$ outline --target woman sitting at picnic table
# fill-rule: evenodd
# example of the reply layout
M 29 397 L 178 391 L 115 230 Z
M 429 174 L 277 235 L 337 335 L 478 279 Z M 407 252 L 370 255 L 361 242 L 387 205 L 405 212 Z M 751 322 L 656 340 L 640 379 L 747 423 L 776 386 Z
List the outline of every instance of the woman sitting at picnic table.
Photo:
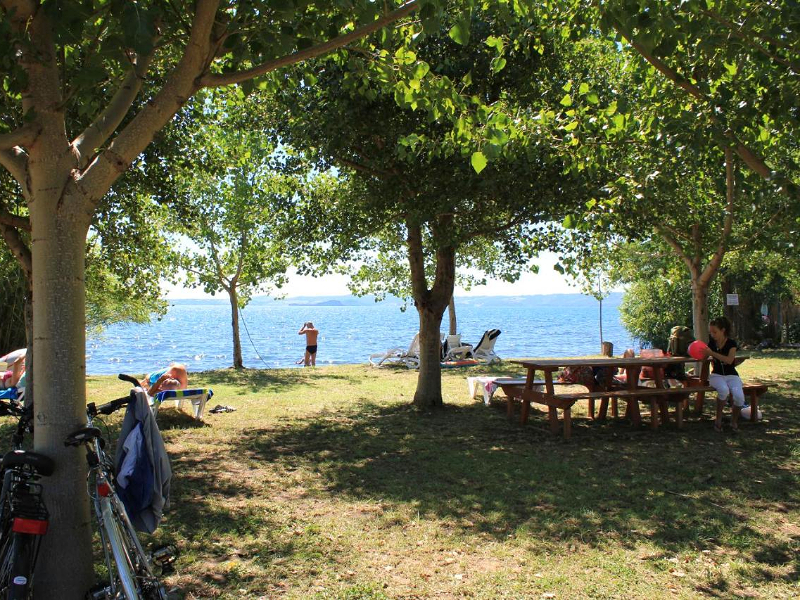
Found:
M 735 368 L 736 352 L 738 346 L 735 340 L 728 338 L 731 327 L 730 321 L 725 316 L 711 320 L 709 327 L 709 333 L 710 339 L 707 347 L 704 351 L 707 357 L 713 358 L 712 372 L 709 378 L 709 385 L 715 388 L 718 393 L 715 431 L 722 432 L 722 406 L 731 397 L 733 401 L 731 424 L 732 431 L 738 431 L 738 419 L 745 401 L 742 382 Z
M 145 378 L 140 381 L 141 387 L 146 391 L 149 396 L 154 396 L 156 393 L 167 390 L 175 390 L 188 388 L 188 374 L 185 365 L 177 363 L 171 363 L 168 367 L 162 370 L 148 374 Z

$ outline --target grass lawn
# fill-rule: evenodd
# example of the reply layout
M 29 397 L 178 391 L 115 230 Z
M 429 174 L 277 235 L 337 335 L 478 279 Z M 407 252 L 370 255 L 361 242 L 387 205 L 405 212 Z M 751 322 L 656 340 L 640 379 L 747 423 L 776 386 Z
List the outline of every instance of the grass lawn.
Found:
M 739 434 L 713 432 L 712 403 L 707 403 L 705 419 L 690 418 L 685 429 L 633 430 L 624 421 L 593 423 L 578 409 L 571 441 L 551 436 L 543 413 L 535 412 L 526 427 L 507 421 L 502 401 L 494 408 L 467 397 L 467 375 L 521 373 L 511 365 L 443 372 L 444 411 L 422 415 L 409 407 L 418 377 L 414 371 L 348 366 L 310 369 L 223 371 L 192 374 L 191 383 L 214 388 L 212 403 L 234 406 L 237 412 L 206 415 L 206 424 L 197 426 L 187 412 L 163 407 L 158 416 L 174 469 L 170 509 L 154 538 L 180 547 L 176 573 L 167 580 L 187 598 L 698 598 L 795 598 L 800 596 L 800 522 L 798 480 L 800 461 L 800 352 L 778 351 L 755 355 L 740 367 L 743 379 L 761 378 L 781 383 L 763 398 L 764 423 L 743 425 Z M 128 386 L 110 377 L 88 377 L 89 399 L 100 402 L 123 394 Z

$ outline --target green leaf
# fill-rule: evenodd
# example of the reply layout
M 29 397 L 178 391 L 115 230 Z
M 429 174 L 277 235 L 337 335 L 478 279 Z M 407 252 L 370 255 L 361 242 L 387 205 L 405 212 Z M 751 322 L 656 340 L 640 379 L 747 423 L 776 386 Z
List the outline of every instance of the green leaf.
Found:
M 589 87 L 587 83 L 583 82 L 582 82 L 579 87 L 579 93 L 582 95 L 586 94 L 589 90 Z
M 572 100 L 571 95 L 567 94 L 561 99 L 560 104 L 563 106 L 571 106 L 572 104 Z
M 478 151 L 472 154 L 471 159 L 471 164 L 476 173 L 480 173 L 486 166 L 488 162 L 486 158 L 482 152 Z
M 569 229 L 574 228 L 576 224 L 576 220 L 574 216 L 572 215 L 567 215 L 564 219 L 562 223 L 562 226 L 567 229 Z
M 494 73 L 498 73 L 506 66 L 507 62 L 504 57 L 495 57 L 491 62 L 491 67 Z
M 468 21 L 461 19 L 457 24 L 452 27 L 448 33 L 449 37 L 459 44 L 463 46 L 468 44 L 470 37 L 470 30 Z

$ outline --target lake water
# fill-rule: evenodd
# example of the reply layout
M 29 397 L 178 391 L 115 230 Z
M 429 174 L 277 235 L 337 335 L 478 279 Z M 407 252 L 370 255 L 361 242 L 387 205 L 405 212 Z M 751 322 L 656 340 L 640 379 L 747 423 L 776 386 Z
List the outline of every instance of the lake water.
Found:
M 413 306 L 403 313 L 397 300 L 377 303 L 370 300 L 346 297 L 276 300 L 260 297 L 254 299 L 242 312 L 240 327 L 244 365 L 250 368 L 272 368 L 295 367 L 295 361 L 303 356 L 305 337 L 296 334 L 305 321 L 312 321 L 320 331 L 317 365 L 366 363 L 370 354 L 394 347 L 407 348 L 418 329 L 418 318 Z M 173 361 L 185 363 L 191 372 L 226 368 L 232 365 L 232 341 L 230 308 L 227 300 L 209 300 L 172 300 L 166 316 L 145 325 L 126 324 L 110 327 L 99 337 L 90 337 L 87 342 L 87 370 L 88 374 L 145 373 Z M 468 297 L 456 299 L 456 313 L 462 341 L 476 345 L 485 329 L 496 328 L 502 330 L 494 349 L 500 357 L 540 357 L 597 354 L 600 346 L 598 303 L 595 299 L 577 294 L 558 295 L 507 297 Z M 616 355 L 635 344 L 620 322 L 618 308 L 622 294 L 613 294 L 603 302 L 603 338 L 614 343 Z M 448 330 L 448 316 L 445 312 L 442 330 Z M 311 305 L 326 301 L 330 305 Z

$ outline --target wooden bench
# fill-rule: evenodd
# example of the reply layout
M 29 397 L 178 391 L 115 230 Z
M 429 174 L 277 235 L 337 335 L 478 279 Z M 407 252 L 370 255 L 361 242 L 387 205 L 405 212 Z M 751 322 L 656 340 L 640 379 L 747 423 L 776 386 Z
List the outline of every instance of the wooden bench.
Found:
M 760 397 L 772 387 L 777 387 L 777 384 L 772 383 L 753 382 L 742 385 L 746 397 L 749 397 L 750 403 L 750 422 L 757 422 L 758 408 Z
M 750 422 L 756 422 L 759 403 L 761 397 L 772 387 L 777 387 L 778 384 L 761 382 L 749 382 L 743 384 L 743 389 L 746 399 L 749 399 L 749 403 L 751 408 L 750 417 Z M 702 396 L 698 396 L 695 403 L 695 415 L 702 415 L 704 401 Z
M 497 385 L 500 387 L 507 398 L 507 414 L 509 419 L 513 419 L 514 407 L 514 401 L 523 402 L 523 394 L 525 387 L 526 380 L 523 378 L 504 381 L 496 381 Z M 545 380 L 533 380 L 533 387 L 543 387 L 547 384 Z M 579 385 L 571 383 L 555 381 L 553 385 Z
M 749 382 L 743 384 L 743 389 L 745 397 L 749 399 L 749 403 L 751 407 L 750 421 L 754 422 L 757 421 L 757 412 L 760 398 L 772 387 L 777 387 L 777 384 L 760 382 Z M 695 405 L 695 416 L 702 415 L 704 403 L 703 395 L 699 395 L 696 400 Z M 712 388 L 712 391 L 717 391 Z
M 554 409 L 563 409 L 564 433 L 565 438 L 569 438 L 571 434 L 571 408 L 579 400 L 587 400 L 591 403 L 598 399 L 605 399 L 612 397 L 623 399 L 634 399 L 638 401 L 647 398 L 650 404 L 651 416 L 651 427 L 656 430 L 659 425 L 659 408 L 661 411 L 663 420 L 667 421 L 666 401 L 674 401 L 676 405 L 676 417 L 678 429 L 683 427 L 683 414 L 684 402 L 693 393 L 713 392 L 714 388 L 707 386 L 694 386 L 683 388 L 651 388 L 625 389 L 602 391 L 590 391 L 554 394 L 551 401 L 545 402 L 538 400 L 532 402 L 548 405 L 551 429 L 557 434 L 559 428 L 558 419 Z M 512 398 L 521 398 L 523 404 L 520 419 L 521 425 L 526 423 L 531 402 L 524 398 L 524 386 L 515 383 L 515 385 L 500 386 L 509 398 L 509 416 L 513 415 Z M 640 420 L 637 407 L 632 419 L 635 425 L 640 425 Z M 536 381 L 533 385 L 545 385 Z

